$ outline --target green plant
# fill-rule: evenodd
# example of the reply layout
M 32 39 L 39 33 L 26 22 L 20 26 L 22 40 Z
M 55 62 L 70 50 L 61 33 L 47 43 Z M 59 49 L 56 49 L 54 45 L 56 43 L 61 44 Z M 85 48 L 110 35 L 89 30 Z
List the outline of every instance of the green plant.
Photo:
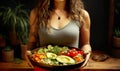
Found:
M 115 29 L 114 33 L 116 37 L 120 37 L 120 28 L 115 28 Z
M 11 51 L 12 48 L 9 46 L 5 46 L 7 47 L 3 48 L 3 51 Z
M 2 19 L 3 23 L 3 25 L 7 26 L 6 29 L 7 27 L 8 31 L 11 31 L 15 33 L 17 37 L 20 42 L 20 43 L 25 44 L 26 44 L 28 40 L 28 36 L 29 30 L 28 32 L 29 26 L 29 15 L 28 10 L 27 10 L 23 8 L 25 6 L 21 4 L 16 5 L 18 6 L 12 7 L 8 7 L 6 6 L 0 7 L 1 12 L 0 10 L 0 18 Z

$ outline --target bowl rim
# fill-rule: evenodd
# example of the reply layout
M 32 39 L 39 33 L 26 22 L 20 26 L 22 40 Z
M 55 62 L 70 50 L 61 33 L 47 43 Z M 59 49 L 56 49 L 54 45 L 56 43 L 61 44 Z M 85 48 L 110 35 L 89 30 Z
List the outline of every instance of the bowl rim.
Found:
M 69 66 L 69 68 L 73 66 L 74 67 L 82 67 L 80 66 L 84 63 L 85 59 L 85 55 L 84 58 L 84 60 L 80 62 L 74 64 L 62 65 L 52 65 L 41 62 L 39 63 L 35 61 L 31 58 L 31 54 L 27 56 L 29 57 L 28 58 L 33 65 L 45 68 L 49 68 L 49 69 L 53 68 L 51 69 L 56 68 L 62 68 L 60 67 L 64 68 L 68 68 Z M 30 51 L 33 53 L 35 51 L 36 51 L 40 48 L 46 48 L 46 46 L 43 46 L 41 47 L 36 48 Z M 78 50 L 82 50 L 79 48 L 71 47 L 67 47 L 71 49 L 74 48 Z

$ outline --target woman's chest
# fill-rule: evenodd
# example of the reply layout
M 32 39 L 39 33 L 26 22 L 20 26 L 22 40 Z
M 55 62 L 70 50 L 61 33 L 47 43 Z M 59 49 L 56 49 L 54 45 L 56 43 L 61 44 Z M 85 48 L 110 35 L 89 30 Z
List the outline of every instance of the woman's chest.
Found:
M 60 44 L 65 45 L 73 45 L 78 46 L 76 45 L 79 39 L 79 32 L 80 26 L 78 26 L 76 22 L 72 21 L 70 21 L 67 25 L 60 29 L 55 29 L 57 28 L 50 27 L 49 30 L 47 30 L 44 28 L 39 32 L 40 42 L 41 45 L 53 44 L 57 44 L 62 45 Z
M 43 29 L 41 30 L 40 35 L 46 38 L 58 38 L 59 40 L 60 36 L 62 38 L 74 38 L 78 37 L 79 33 L 80 26 L 78 26 L 76 22 L 71 21 L 63 27 L 59 29 L 53 28 L 55 27 L 50 27 L 49 30 Z
M 60 19 L 59 19 L 53 16 L 50 20 L 49 22 L 51 27 L 56 28 L 54 29 L 59 29 L 63 28 L 67 25 L 68 25 L 71 20 L 72 19 L 64 17 L 60 17 Z

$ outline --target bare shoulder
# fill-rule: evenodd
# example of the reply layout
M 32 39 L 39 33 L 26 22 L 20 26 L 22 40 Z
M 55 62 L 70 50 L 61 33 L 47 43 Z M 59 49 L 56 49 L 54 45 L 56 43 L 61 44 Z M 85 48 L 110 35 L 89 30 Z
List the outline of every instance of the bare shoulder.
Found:
M 90 18 L 89 14 L 86 10 L 82 10 L 82 20 L 83 26 L 88 28 L 89 26 L 90 28 Z
M 36 17 L 37 13 L 35 9 L 32 9 L 30 13 L 30 24 L 33 25 L 36 21 L 37 20 Z
M 89 14 L 88 11 L 87 11 L 83 9 L 82 10 L 83 18 L 86 18 L 84 19 L 89 18 Z
M 32 9 L 30 13 L 31 17 L 32 16 L 36 14 L 36 9 Z

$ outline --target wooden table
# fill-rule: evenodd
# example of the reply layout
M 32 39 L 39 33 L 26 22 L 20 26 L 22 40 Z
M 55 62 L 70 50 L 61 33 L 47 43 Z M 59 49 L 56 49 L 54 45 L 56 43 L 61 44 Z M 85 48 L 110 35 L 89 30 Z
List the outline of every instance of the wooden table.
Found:
M 11 62 L 6 62 L 0 61 L 0 71 L 33 71 L 34 69 L 33 65 L 31 63 L 27 57 L 26 55 L 26 59 L 23 60 L 19 59 L 18 58 Z
M 83 69 L 87 69 L 86 70 L 88 69 L 92 71 L 97 71 L 95 70 L 100 71 L 102 71 L 100 70 L 105 71 L 120 71 L 120 58 L 114 58 L 104 52 L 100 51 L 93 51 L 92 54 L 91 58 L 90 58 L 88 63 L 87 64 Z M 94 61 L 92 58 L 93 54 L 94 55 L 100 53 L 102 53 L 108 56 L 108 57 L 105 61 L 97 62 L 99 61 Z
M 105 71 L 120 71 L 120 58 L 114 58 L 110 57 L 105 61 L 101 62 L 97 62 L 93 60 L 90 58 L 90 59 L 86 66 L 85 67 L 80 69 L 80 68 L 76 70 L 79 71 L 102 71 L 100 70 Z M 20 63 L 10 62 L 12 63 L 0 62 L 0 71 L 22 71 L 20 70 L 25 71 L 33 71 L 34 67 L 33 66 L 29 61 L 30 60 L 22 60 L 22 62 Z
M 20 63 L 12 62 L 0 62 L 0 71 L 33 71 L 33 67 L 29 62 L 25 60 L 21 60 L 21 62 Z
M 118 58 L 113 58 L 111 57 L 106 60 L 107 61 L 101 62 L 97 62 L 91 59 L 89 61 L 85 67 L 82 69 L 86 69 L 87 70 L 88 69 L 92 71 L 97 71 L 95 70 L 99 71 L 103 70 L 102 71 L 104 70 L 105 71 L 120 71 L 120 59 Z

